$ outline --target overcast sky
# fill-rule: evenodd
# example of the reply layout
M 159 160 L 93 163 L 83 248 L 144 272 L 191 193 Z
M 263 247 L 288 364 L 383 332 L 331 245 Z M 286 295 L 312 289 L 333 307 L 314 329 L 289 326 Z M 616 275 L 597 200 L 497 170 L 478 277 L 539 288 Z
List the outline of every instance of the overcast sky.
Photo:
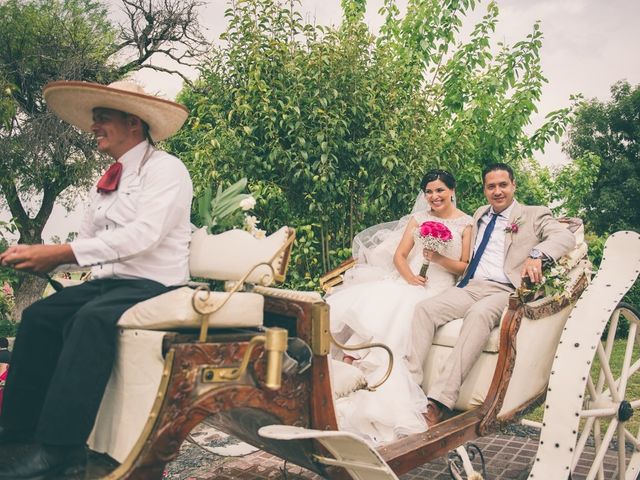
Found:
M 609 99 L 609 87 L 622 78 L 635 85 L 640 83 L 640 0 L 498 0 L 500 15 L 494 40 L 512 44 L 522 39 L 530 32 L 535 21 L 540 20 L 544 38 L 541 56 L 543 71 L 549 82 L 544 88 L 538 114 L 533 120 L 532 129 L 540 126 L 547 112 L 569 105 L 569 95 L 581 92 L 586 98 Z M 324 25 L 339 23 L 341 15 L 339 0 L 301 0 L 301 11 L 308 19 Z M 172 100 L 181 88 L 181 79 L 150 71 L 142 71 L 134 77 L 149 90 Z M 226 0 L 209 0 L 201 12 L 202 25 L 207 28 L 208 37 L 215 40 L 225 28 L 226 23 L 223 14 L 228 5 Z M 65 237 L 67 232 L 76 230 L 80 218 L 77 213 L 66 218 L 63 208 L 56 208 L 44 234 L 45 240 L 56 234 Z M 538 160 L 547 165 L 559 164 L 567 161 L 559 145 L 550 145 L 544 154 L 537 155 Z M 366 17 L 372 31 L 376 31 L 382 21 L 377 14 L 382 0 L 368 0 Z M 466 30 L 470 30 L 486 9 L 487 2 L 483 1 L 468 18 L 465 24 Z M 118 0 L 111 0 L 113 15 L 117 16 Z M 400 6 L 406 5 L 406 0 L 397 0 Z

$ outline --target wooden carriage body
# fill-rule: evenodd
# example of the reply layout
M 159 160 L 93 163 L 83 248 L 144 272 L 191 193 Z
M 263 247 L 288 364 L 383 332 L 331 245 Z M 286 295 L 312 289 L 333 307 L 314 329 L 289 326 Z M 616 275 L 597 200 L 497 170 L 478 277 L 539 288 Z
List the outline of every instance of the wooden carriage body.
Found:
M 297 432 L 313 431 L 336 432 L 338 428 L 334 405 L 337 386 L 330 356 L 329 306 L 318 293 L 293 291 L 261 286 L 254 286 L 250 293 L 262 296 L 263 302 L 262 325 L 237 327 L 233 322 L 223 328 L 203 327 L 200 333 L 177 331 L 162 332 L 160 363 L 157 384 L 147 418 L 119 465 L 106 479 L 161 479 L 166 464 L 178 455 L 180 446 L 194 427 L 206 418 L 217 428 L 261 449 L 329 478 L 393 478 L 394 473 L 401 474 L 443 455 L 468 441 L 495 431 L 503 424 L 514 421 L 529 407 L 544 401 L 554 366 L 556 348 L 567 328 L 566 323 L 578 298 L 589 284 L 591 275 L 579 221 L 570 221 L 568 226 L 576 235 L 578 243 L 571 255 L 571 295 L 558 299 L 545 298 L 526 304 L 512 295 L 493 339 L 463 387 L 461 408 L 458 414 L 425 432 L 408 436 L 369 452 L 373 463 L 380 462 L 379 468 L 362 461 L 363 451 L 353 453 L 352 461 L 338 461 L 331 448 L 321 441 L 321 436 L 298 434 L 292 442 L 276 433 L 268 436 L 268 426 L 279 425 L 298 427 Z M 272 377 L 274 355 L 264 337 L 267 332 L 285 330 L 289 341 L 284 365 L 276 364 L 282 375 L 281 387 L 274 388 Z M 617 292 L 605 302 L 615 306 L 625 292 Z M 448 348 L 446 338 L 435 342 L 439 347 Z M 633 262 L 636 277 L 640 258 L 634 257 Z M 634 233 L 633 245 L 640 245 L 640 236 Z M 367 475 L 358 477 L 358 466 L 363 467 Z M 429 364 L 437 364 L 438 358 L 429 358 Z M 343 267 L 326 278 L 341 274 Z

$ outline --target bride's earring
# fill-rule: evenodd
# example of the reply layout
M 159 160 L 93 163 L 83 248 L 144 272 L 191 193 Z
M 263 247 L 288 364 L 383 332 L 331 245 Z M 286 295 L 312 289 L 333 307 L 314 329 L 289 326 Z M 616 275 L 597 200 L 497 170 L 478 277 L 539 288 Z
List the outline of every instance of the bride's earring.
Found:
M 451 198 L 451 202 L 453 203 L 457 202 L 456 201 L 455 195 L 452 195 Z

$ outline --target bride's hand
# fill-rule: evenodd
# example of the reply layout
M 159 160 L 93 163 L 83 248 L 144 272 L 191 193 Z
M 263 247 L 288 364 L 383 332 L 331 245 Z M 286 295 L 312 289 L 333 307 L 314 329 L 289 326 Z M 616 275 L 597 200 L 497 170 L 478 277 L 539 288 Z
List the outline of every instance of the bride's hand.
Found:
M 426 278 L 418 275 L 412 275 L 410 278 L 406 279 L 407 281 L 410 285 L 423 286 L 425 285 L 427 281 Z
M 425 248 L 424 250 L 423 248 L 423 255 L 426 260 L 430 262 L 437 263 L 440 257 L 439 253 L 433 250 L 430 250 Z

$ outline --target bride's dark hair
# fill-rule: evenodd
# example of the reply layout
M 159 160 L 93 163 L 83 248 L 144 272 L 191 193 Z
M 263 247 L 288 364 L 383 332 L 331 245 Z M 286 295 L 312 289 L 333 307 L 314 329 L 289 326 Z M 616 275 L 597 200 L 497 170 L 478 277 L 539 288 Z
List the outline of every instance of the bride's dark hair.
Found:
M 424 191 L 428 183 L 438 180 L 442 181 L 449 189 L 455 189 L 456 185 L 456 181 L 453 175 L 446 170 L 438 169 L 433 169 L 426 172 L 421 181 L 420 186 L 421 190 Z

